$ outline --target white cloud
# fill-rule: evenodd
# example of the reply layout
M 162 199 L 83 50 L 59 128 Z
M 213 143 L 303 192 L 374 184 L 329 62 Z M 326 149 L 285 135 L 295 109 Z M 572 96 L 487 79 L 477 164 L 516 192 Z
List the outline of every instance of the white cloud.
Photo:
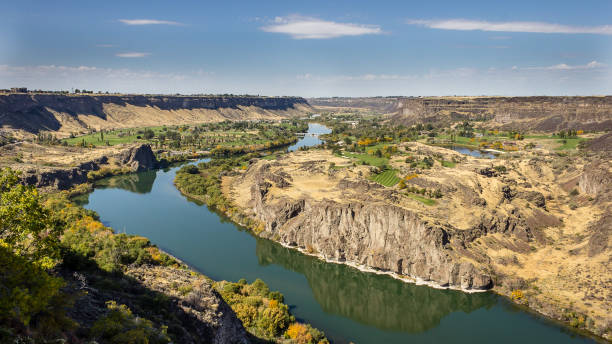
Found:
M 509 22 L 494 22 L 460 19 L 449 19 L 445 20 L 408 20 L 407 23 L 411 25 L 417 25 L 435 29 L 451 30 L 472 31 L 515 32 L 544 33 L 571 34 L 593 34 L 612 35 L 612 25 L 590 26 L 574 26 L 542 22 L 523 22 L 519 21 Z
M 139 70 L 123 68 L 108 68 L 92 66 L 74 66 L 52 65 L 22 66 L 0 65 L 0 79 L 7 85 L 24 85 L 30 89 L 67 90 L 74 87 L 94 90 L 144 93 L 148 92 L 155 93 L 165 93 L 188 92 L 194 90 L 202 90 L 202 86 L 210 79 L 204 71 L 200 71 L 202 75 L 197 77 L 195 72 L 183 74 L 179 73 L 169 73 L 147 70 Z
M 140 52 L 126 52 L 124 53 L 117 53 L 116 55 L 117 57 L 126 58 L 141 58 L 150 55 L 150 53 Z
M 324 39 L 335 38 L 345 36 L 356 36 L 372 34 L 379 34 L 384 33 L 379 26 L 348 23 L 340 23 L 331 21 L 327 21 L 315 18 L 295 16 L 288 17 L 276 17 L 272 24 L 260 28 L 266 32 L 289 34 L 293 39 Z
M 127 25 L 182 25 L 184 24 L 178 22 L 172 21 L 163 20 L 147 19 L 119 19 L 119 21 Z
M 606 67 L 607 65 L 596 61 L 592 61 L 584 65 L 569 65 L 564 63 L 555 65 L 539 67 L 532 67 L 518 68 L 515 66 L 511 69 L 515 70 L 519 69 L 534 70 L 556 70 L 560 71 L 571 70 L 582 70 L 602 68 Z

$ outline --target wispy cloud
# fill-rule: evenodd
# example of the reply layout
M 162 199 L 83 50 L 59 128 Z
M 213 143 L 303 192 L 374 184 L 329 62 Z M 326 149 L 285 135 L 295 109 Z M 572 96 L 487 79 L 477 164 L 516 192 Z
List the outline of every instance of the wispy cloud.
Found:
M 435 29 L 451 30 L 472 31 L 514 32 L 539 33 L 574 34 L 591 34 L 612 35 L 612 25 L 590 26 L 574 26 L 542 22 L 524 22 L 520 21 L 506 22 L 495 22 L 460 19 L 448 19 L 444 20 L 408 20 L 407 23 L 411 25 L 417 25 Z
M 372 34 L 379 34 L 384 33 L 379 26 L 348 23 L 341 23 L 308 17 L 293 16 L 287 17 L 276 17 L 272 24 L 262 27 L 261 30 L 267 32 L 287 34 L 296 39 L 327 39 L 345 36 L 356 36 Z
M 150 55 L 150 53 L 140 52 L 126 52 L 124 53 L 117 53 L 116 55 L 117 57 L 126 58 L 141 58 Z
M 548 66 L 530 67 L 524 67 L 520 68 L 515 66 L 511 68 L 514 70 L 518 70 L 520 69 L 527 70 L 543 70 L 556 71 L 579 70 L 583 70 L 603 68 L 607 66 L 606 64 L 596 61 L 592 61 L 588 63 L 583 65 L 569 65 L 564 63 L 555 65 Z
M 183 25 L 182 23 L 174 21 L 161 20 L 149 19 L 119 19 L 119 21 L 127 25 Z

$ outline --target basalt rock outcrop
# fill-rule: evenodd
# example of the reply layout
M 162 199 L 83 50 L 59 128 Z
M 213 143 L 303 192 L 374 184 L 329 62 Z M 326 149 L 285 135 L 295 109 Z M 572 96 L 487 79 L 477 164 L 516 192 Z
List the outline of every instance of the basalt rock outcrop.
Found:
M 22 179 L 24 184 L 28 185 L 32 185 L 38 188 L 51 188 L 61 190 L 69 189 L 71 186 L 84 183 L 88 181 L 88 173 L 92 171 L 96 171 L 106 166 L 112 160 L 119 164 L 115 167 L 125 168 L 130 171 L 135 172 L 150 170 L 156 167 L 158 163 L 156 158 L 149 144 L 142 144 L 130 147 L 113 156 L 104 156 L 85 162 L 81 163 L 74 167 L 66 168 L 56 168 L 50 167 L 32 168 L 22 171 Z
M 461 235 L 454 240 L 456 230 L 449 226 L 435 225 L 423 220 L 415 213 L 409 210 L 373 199 L 368 202 L 339 202 L 331 200 L 315 200 L 307 198 L 292 198 L 280 196 L 272 196 L 268 194 L 273 180 L 278 180 L 278 176 L 270 172 L 267 165 L 255 165 L 255 182 L 251 188 L 251 204 L 253 213 L 266 225 L 261 235 L 330 259 L 412 277 L 447 287 L 481 290 L 492 287 L 492 278 L 476 268 L 473 264 L 454 253 L 453 246 L 463 246 Z M 283 179 L 283 184 L 288 182 Z
M 579 129 L 597 131 L 612 129 L 612 97 L 558 97 L 538 96 L 536 97 L 447 97 L 413 98 L 402 99 L 398 101 L 398 110 L 394 119 L 405 123 L 430 122 L 446 122 L 470 120 L 485 120 L 505 130 L 534 130 L 547 132 L 570 129 Z
M 306 100 L 299 97 L 220 96 L 171 96 L 139 95 L 73 95 L 33 94 L 10 94 L 0 95 L 0 128 L 8 128 L 36 134 L 41 131 L 57 132 L 58 136 L 66 136 L 71 132 L 77 132 L 91 128 L 99 129 L 181 124 L 224 121 L 224 120 L 277 119 L 299 112 L 298 108 L 308 108 Z

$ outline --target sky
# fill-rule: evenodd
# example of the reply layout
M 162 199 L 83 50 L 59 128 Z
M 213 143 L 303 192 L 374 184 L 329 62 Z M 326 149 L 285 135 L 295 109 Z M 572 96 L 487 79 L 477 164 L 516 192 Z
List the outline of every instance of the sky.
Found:
M 38 1 L 3 1 L 0 17 L 0 88 L 23 86 L 33 89 L 60 90 L 83 89 L 106 92 L 184 94 L 254 94 L 274 96 L 288 95 L 310 97 L 343 96 L 546 95 L 591 95 L 612 94 L 612 1 L 546 1 L 542 0 L 486 1 L 291 1 L 153 1 Z

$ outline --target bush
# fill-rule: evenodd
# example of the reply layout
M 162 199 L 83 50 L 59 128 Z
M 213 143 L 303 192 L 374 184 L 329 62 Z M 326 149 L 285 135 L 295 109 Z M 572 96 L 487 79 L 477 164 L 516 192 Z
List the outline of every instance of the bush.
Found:
M 0 278 L 0 321 L 4 322 L 7 321 L 16 320 L 24 325 L 28 325 L 31 319 L 38 314 L 45 312 L 53 299 L 60 296 L 60 289 L 64 284 L 63 279 L 51 276 L 41 268 L 23 257 L 18 256 L 14 254 L 5 246 L 0 245 Z
M 497 166 L 495 166 L 494 169 L 495 170 L 500 173 L 504 173 L 508 170 L 507 169 L 505 166 L 501 165 Z
M 92 337 L 96 340 L 102 340 L 105 342 L 116 344 L 126 343 L 161 344 L 170 343 L 170 338 L 168 337 L 166 328 L 156 329 L 151 321 L 140 317 L 135 317 L 127 306 L 123 305 L 119 305 L 114 301 L 107 301 L 108 313 L 104 316 L 96 321 L 92 327 L 91 332 Z

